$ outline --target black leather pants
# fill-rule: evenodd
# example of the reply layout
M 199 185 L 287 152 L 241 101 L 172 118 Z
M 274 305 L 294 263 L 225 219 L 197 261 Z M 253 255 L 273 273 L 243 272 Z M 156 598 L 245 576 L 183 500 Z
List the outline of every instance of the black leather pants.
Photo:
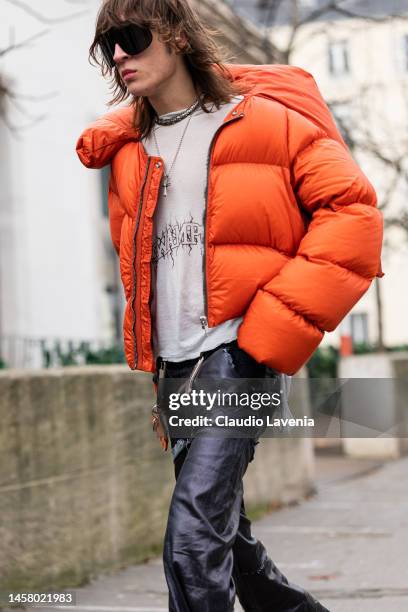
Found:
M 245 612 L 298 612 L 327 611 L 301 587 L 289 582 L 269 557 L 263 544 L 251 535 L 251 524 L 245 512 L 242 480 L 248 465 L 253 459 L 258 440 L 254 438 L 213 437 L 202 435 L 189 440 L 174 461 L 176 483 L 171 501 L 165 536 L 163 558 L 165 575 L 169 590 L 169 612 L 233 612 L 236 594 Z M 265 375 L 265 367 L 257 363 L 234 342 L 217 350 L 208 361 L 210 367 L 204 372 L 207 378 L 211 369 L 217 376 L 249 378 L 259 378 Z M 166 377 L 187 378 L 194 364 L 192 362 L 166 363 Z M 171 438 L 172 447 L 178 440 Z

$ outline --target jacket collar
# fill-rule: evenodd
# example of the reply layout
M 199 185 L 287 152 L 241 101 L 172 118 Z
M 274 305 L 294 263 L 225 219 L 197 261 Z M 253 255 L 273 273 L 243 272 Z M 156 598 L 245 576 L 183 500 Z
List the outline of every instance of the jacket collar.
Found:
M 247 91 L 244 97 L 228 115 L 225 120 L 231 119 L 234 112 L 243 112 L 249 99 L 255 96 L 259 96 L 275 100 L 287 107 L 300 113 L 321 128 L 331 137 L 345 145 L 328 108 L 323 99 L 312 76 L 308 72 L 296 67 L 284 65 L 241 65 L 225 64 L 233 80 L 244 85 Z M 76 149 L 81 162 L 86 166 L 92 168 L 100 168 L 110 163 L 112 159 L 122 146 L 129 142 L 138 140 L 138 133 L 133 126 L 133 107 L 127 106 L 117 109 L 101 117 L 84 130 L 77 142 Z

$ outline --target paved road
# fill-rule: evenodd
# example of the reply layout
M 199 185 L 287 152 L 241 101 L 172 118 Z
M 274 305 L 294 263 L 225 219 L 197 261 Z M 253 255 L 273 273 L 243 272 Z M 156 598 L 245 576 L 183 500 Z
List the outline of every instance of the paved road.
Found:
M 290 580 L 307 588 L 332 612 L 408 612 L 408 458 L 379 465 L 374 463 L 326 456 L 318 458 L 318 492 L 315 497 L 296 506 L 282 509 L 252 524 L 254 534 L 263 541 L 276 564 Z M 95 582 L 77 591 L 77 603 L 76 612 L 167 612 L 167 593 L 162 567 L 162 560 L 158 558 L 146 564 L 130 568 L 115 575 L 101 577 Z M 237 604 L 236 612 L 242 611 Z

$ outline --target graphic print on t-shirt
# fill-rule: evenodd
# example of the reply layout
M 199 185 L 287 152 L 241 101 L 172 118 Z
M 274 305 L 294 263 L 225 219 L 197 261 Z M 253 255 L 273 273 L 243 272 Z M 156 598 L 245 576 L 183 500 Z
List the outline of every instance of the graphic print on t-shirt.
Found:
M 183 254 L 191 255 L 193 248 L 200 248 L 200 254 L 203 255 L 203 224 L 194 220 L 193 214 L 189 213 L 189 218 L 182 222 L 178 221 L 168 223 L 161 232 L 161 234 L 153 237 L 152 263 L 156 268 L 159 260 L 170 260 L 174 268 L 176 258 L 182 248 Z

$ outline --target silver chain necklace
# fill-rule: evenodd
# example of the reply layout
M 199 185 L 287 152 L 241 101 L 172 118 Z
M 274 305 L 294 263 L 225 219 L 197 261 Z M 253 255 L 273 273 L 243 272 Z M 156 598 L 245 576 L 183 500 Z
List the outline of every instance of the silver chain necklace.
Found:
M 182 143 L 186 132 L 192 117 L 192 112 L 188 115 L 188 120 L 184 129 L 180 140 L 174 157 L 168 172 L 164 171 L 163 192 L 163 196 L 167 198 L 167 191 L 171 184 L 170 181 L 170 175 L 181 148 Z M 156 133 L 155 132 L 157 128 L 153 128 L 153 136 L 158 155 L 162 157 L 160 153 L 159 147 L 157 141 Z
M 171 113 L 169 117 L 163 117 L 156 116 L 155 122 L 159 125 L 164 126 L 172 125 L 182 120 L 191 114 L 195 112 L 195 110 L 199 107 L 200 103 L 198 98 L 191 106 L 179 112 Z

